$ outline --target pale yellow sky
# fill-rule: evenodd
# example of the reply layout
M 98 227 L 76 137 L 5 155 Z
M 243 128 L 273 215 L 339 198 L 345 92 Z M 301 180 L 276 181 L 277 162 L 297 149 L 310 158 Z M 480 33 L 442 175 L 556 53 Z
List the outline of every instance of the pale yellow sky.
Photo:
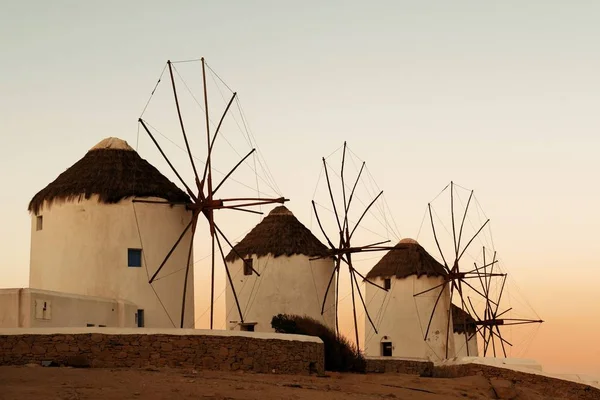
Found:
M 32 196 L 105 136 L 116 136 L 137 144 L 137 119 L 166 60 L 206 57 L 212 67 L 238 92 L 253 133 L 281 191 L 291 200 L 289 207 L 307 227 L 311 225 L 310 201 L 320 173 L 320 160 L 346 141 L 368 165 L 385 195 L 402 237 L 417 236 L 426 205 L 451 179 L 474 190 L 492 225 L 495 244 L 506 266 L 537 313 L 546 321 L 520 356 L 538 359 L 549 370 L 600 374 L 600 345 L 596 339 L 600 309 L 598 240 L 600 190 L 596 182 L 600 167 L 597 105 L 600 101 L 599 3 L 591 1 L 508 1 L 501 4 L 465 0 L 451 3 L 438 1 L 320 2 L 170 2 L 104 2 L 96 4 L 69 1 L 0 3 L 0 42 L 3 61 L 0 65 L 0 120 L 4 144 L 0 148 L 1 186 L 4 194 L 0 228 L 0 287 L 27 286 L 29 254 L 29 222 L 26 206 Z M 203 263 L 196 264 L 198 310 L 205 310 L 209 294 L 203 291 L 208 274 Z M 138 151 L 171 178 L 149 140 L 141 136 Z M 243 226 L 225 216 L 224 223 L 234 238 L 246 232 L 257 220 L 244 220 Z M 196 260 L 208 254 L 200 242 L 196 249 Z M 223 158 L 223 170 L 237 157 Z M 180 143 L 178 130 L 166 133 Z M 206 326 L 206 316 L 199 319 L 199 326 Z M 221 270 L 218 284 L 224 288 Z

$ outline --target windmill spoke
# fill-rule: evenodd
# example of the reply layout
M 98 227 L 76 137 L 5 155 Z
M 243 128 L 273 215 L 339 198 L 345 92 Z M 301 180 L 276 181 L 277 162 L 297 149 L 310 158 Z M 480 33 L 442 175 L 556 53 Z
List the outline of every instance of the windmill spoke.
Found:
M 156 140 L 148 128 L 143 120 L 140 117 L 138 120 L 141 124 L 144 129 L 150 137 L 167 163 L 183 185 L 186 189 L 188 194 L 194 201 L 198 200 L 196 196 L 185 182 L 177 171 L 172 164 Z
M 205 119 L 206 126 L 207 146 L 207 160 L 205 166 L 206 172 L 205 174 L 208 185 L 208 196 L 209 200 L 212 200 L 212 180 L 211 149 L 210 128 L 210 124 L 208 102 L 207 87 L 206 82 L 205 63 L 204 58 L 201 58 L 203 87 Z M 212 223 L 212 219 L 210 222 Z
M 442 285 L 438 285 L 439 288 L 439 286 L 443 286 L 439 293 L 435 303 L 434 304 L 428 323 L 425 334 L 424 339 L 425 340 L 427 340 L 428 335 L 435 312 L 436 309 L 440 299 L 442 295 L 446 288 L 448 281 L 445 281 Z
M 467 298 L 473 312 L 473 313 L 478 320 L 480 320 L 481 319 L 477 313 L 474 306 L 473 305 L 471 301 L 471 299 L 468 295 Z
M 242 260 L 243 262 L 244 258 L 239 252 L 238 252 L 232 244 L 227 238 L 221 230 L 215 223 L 214 226 L 216 230 L 227 243 L 230 247 L 236 256 Z M 250 265 L 251 270 L 258 276 L 260 277 L 260 274 L 251 266 Z M 218 236 L 217 239 L 217 243 L 219 243 L 218 240 Z
M 237 207 L 233 206 L 234 207 L 224 207 L 232 210 L 239 211 L 256 214 L 261 215 L 265 214 L 264 213 L 259 211 L 251 210 Z
M 470 240 L 462 251 L 459 257 L 458 256 L 457 262 L 461 259 L 467 249 L 472 242 L 478 235 L 480 233 L 490 220 L 488 219 L 480 228 L 474 236 Z
M 155 204 L 172 205 L 170 206 L 179 205 L 187 205 L 190 203 L 188 202 L 173 202 L 164 200 L 153 200 L 137 199 L 133 199 L 132 202 L 135 203 L 142 203 Z
M 383 244 L 391 242 L 389 241 L 391 240 L 387 240 L 379 242 L 378 242 L 371 244 L 363 246 L 365 248 L 377 246 Z M 395 247 L 393 247 L 389 249 L 393 249 Z
M 156 277 L 169 259 L 187 232 L 197 219 L 197 214 L 194 213 L 190 221 L 183 231 L 162 262 L 159 267 L 152 276 L 149 281 L 150 285 L 154 281 Z M 192 234 L 193 237 L 193 231 Z
M 193 249 L 194 236 L 191 234 L 190 244 L 190 248 L 189 246 L 186 268 L 184 282 L 183 290 L 182 307 L 181 313 L 180 328 L 184 328 L 184 320 L 185 314 L 186 298 L 187 284 Z
M 383 193 L 383 191 L 381 191 L 375 198 L 367 207 L 357 222 L 354 228 L 350 234 L 350 238 L 351 238 L 358 227 L 360 223 L 364 217 L 371 207 L 376 201 Z
M 213 138 L 211 142 L 210 143 L 208 152 L 209 156 L 213 154 L 212 153 L 213 147 L 221 126 L 224 119 L 232 103 L 236 97 L 237 93 L 233 93 L 233 95 L 228 104 L 221 118 L 213 136 Z M 205 167 L 204 169 L 202 181 L 202 186 L 206 178 L 208 170 L 208 163 L 205 163 Z
M 336 332 L 339 336 L 339 319 L 338 314 L 339 308 L 338 303 L 339 305 L 339 277 L 340 275 L 339 270 L 339 266 L 338 266 L 336 274 L 336 278 L 335 299 L 335 314 Z
M 434 237 L 436 244 L 441 256 L 444 263 L 444 267 L 445 267 L 448 273 L 450 273 L 451 272 L 446 261 L 442 251 L 438 240 L 436 231 L 433 219 L 431 208 L 431 204 L 429 202 L 428 206 L 429 214 L 433 232 Z
M 212 194 L 214 196 L 218 190 L 223 184 L 233 173 L 248 157 L 254 153 L 256 149 L 254 147 L 250 152 L 237 163 L 233 168 L 222 180 L 213 191 Z
M 213 329 L 214 305 L 214 288 L 215 266 L 215 234 L 214 229 L 211 229 L 211 293 L 210 316 L 210 329 Z M 232 291 L 233 289 L 233 285 L 232 283 Z M 222 249 L 221 252 L 222 254 Z
M 316 204 L 313 199 L 312 204 L 313 208 L 317 222 L 321 231 L 322 232 L 331 248 L 334 249 L 336 248 L 331 241 L 325 231 L 322 225 L 316 209 Z
M 473 190 L 472 190 L 469 197 L 467 204 L 465 208 L 465 212 L 464 212 L 460 228 L 458 240 L 457 249 L 460 249 L 460 244 L 462 236 L 463 228 L 464 224 L 467 214 L 468 210 L 473 194 Z
M 222 259 L 224 264 L 228 281 L 231 287 L 234 298 L 240 319 L 240 323 L 244 323 L 244 319 L 243 316 L 237 295 L 231 276 L 225 257 L 220 241 L 217 235 L 213 236 L 216 240 Z
M 260 205 L 265 205 L 277 203 L 283 204 L 287 199 L 282 198 L 268 199 L 264 199 L 256 198 L 254 202 L 250 202 L 232 205 L 224 205 L 225 202 L 232 201 L 242 201 L 242 199 L 227 199 L 213 200 L 212 204 L 204 205 L 201 207 L 206 210 L 229 209 L 247 207 L 255 206 Z
M 484 298 L 488 298 L 489 300 L 489 302 L 494 303 L 492 304 L 497 305 L 497 303 L 493 301 L 487 296 L 483 294 L 478 290 L 476 289 L 466 281 L 461 279 L 460 280 L 460 281 L 465 283 L 468 286 L 474 291 L 478 294 Z
M 444 282 L 433 287 L 413 295 L 413 297 L 414 297 L 427 293 L 436 289 L 447 284 L 450 280 L 444 280 Z
M 346 212 L 348 212 L 349 208 L 355 192 L 356 187 L 360 179 L 362 173 L 365 166 L 365 162 L 363 162 L 360 170 L 358 174 L 349 197 L 347 207 Z
M 498 318 L 510 311 L 512 310 L 512 307 L 509 308 L 499 314 L 496 315 L 496 318 Z
M 475 262 L 474 264 L 475 268 L 472 270 L 465 272 L 465 274 L 475 273 L 476 272 L 482 269 L 486 269 L 486 268 L 491 266 L 496 263 L 498 263 L 498 261 L 496 260 L 491 263 L 485 264 L 479 267 L 478 268 Z
M 498 302 L 494 311 L 493 315 L 496 317 L 500 303 L 503 293 L 506 281 L 506 275 L 505 275 L 503 280 L 498 298 Z
M 321 158 L 324 166 L 326 179 L 331 200 L 339 231 L 340 232 L 342 232 L 342 228 L 337 210 L 336 204 L 334 198 L 329 177 L 327 165 L 325 158 Z
M 339 257 L 336 261 L 336 265 L 333 270 L 326 289 L 323 300 L 321 314 L 322 315 L 324 314 L 327 297 L 332 283 L 335 275 L 339 268 L 339 263 L 340 265 Z
M 348 207 L 347 203 L 345 186 L 344 179 L 344 168 L 345 164 L 346 146 L 346 142 L 344 142 L 343 151 L 342 161 L 341 166 L 341 183 L 343 196 L 344 212 L 344 220 L 342 228 L 342 230 L 347 230 L 348 218 Z
M 356 342 L 357 350 L 361 349 L 360 348 L 359 341 L 358 328 L 356 311 L 356 307 L 354 289 L 354 276 L 351 272 L 350 274 L 351 286 L 352 302 L 353 314 L 355 333 Z
M 373 329 L 376 334 L 378 333 L 377 329 L 371 318 L 367 307 L 361 292 L 359 285 L 357 281 L 356 276 L 354 276 L 354 280 L 356 284 L 356 288 L 365 311 L 365 315 L 366 315 Z M 351 270 L 351 273 L 353 276 L 356 271 L 353 267 Z
M 500 341 L 503 353 L 505 358 L 507 357 L 506 350 L 504 344 L 504 342 L 499 328 L 497 325 L 495 326 L 497 333 L 497 334 L 500 339 Z
M 184 125 L 179 104 L 173 72 L 172 67 L 170 59 L 167 63 L 168 64 L 169 70 L 173 91 L 176 106 L 178 117 L 183 135 L 187 151 L 192 167 L 194 173 L 197 186 L 199 191 L 201 191 L 199 178 L 192 153 L 191 152 Z
M 454 245 L 455 253 L 455 257 L 458 258 L 458 251 L 456 233 L 455 225 L 454 208 L 454 200 L 453 191 L 454 185 L 452 181 L 451 182 L 450 186 L 451 200 L 451 213 L 452 229 Z
M 383 287 L 373 282 L 361 274 L 358 270 L 354 269 L 353 270 L 354 272 L 360 276 L 363 280 L 364 281 L 370 284 L 387 292 L 388 292 L 388 289 L 386 289 Z
M 446 343 L 445 347 L 446 353 L 446 359 L 450 358 L 449 357 L 449 346 L 450 328 L 451 318 L 452 302 L 454 287 L 456 286 L 453 281 L 451 286 L 450 293 L 450 300 L 447 318 Z

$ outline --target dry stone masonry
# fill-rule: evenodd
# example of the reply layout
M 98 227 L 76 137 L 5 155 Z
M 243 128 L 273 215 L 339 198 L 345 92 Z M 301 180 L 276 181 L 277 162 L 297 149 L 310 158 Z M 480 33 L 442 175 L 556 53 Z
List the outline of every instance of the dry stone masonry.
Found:
M 425 377 L 432 377 L 434 365 L 431 361 L 394 358 L 384 357 L 378 358 L 374 357 L 370 358 L 366 358 L 366 372 L 371 373 L 397 373 L 422 376 Z
M 222 335 L 140 334 L 110 334 L 96 333 L 3 335 L 0 331 L 0 365 L 22 365 L 30 363 L 49 363 L 79 367 L 190 367 L 202 369 L 233 371 L 239 370 L 263 373 L 298 374 L 319 373 L 324 371 L 324 354 L 323 343 L 318 340 L 307 341 L 282 339 L 258 338 L 250 336 Z

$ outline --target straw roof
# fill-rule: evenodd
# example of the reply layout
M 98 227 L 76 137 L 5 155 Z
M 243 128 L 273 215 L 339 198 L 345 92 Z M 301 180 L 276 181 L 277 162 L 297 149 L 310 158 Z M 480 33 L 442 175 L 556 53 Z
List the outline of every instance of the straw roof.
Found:
M 412 275 L 420 276 L 425 275 L 429 277 L 446 276 L 447 274 L 444 266 L 437 261 L 421 246 L 415 240 L 406 238 L 402 240 L 379 261 L 369 272 L 366 276 L 366 279 L 380 277 L 385 278 L 394 276 L 399 279 L 406 278 Z
M 462 334 L 465 333 L 465 323 L 466 325 L 466 331 L 471 334 L 476 332 L 476 321 L 472 318 L 470 314 L 462 309 L 462 308 L 452 304 L 452 308 L 453 332 Z
M 87 198 L 97 194 L 101 203 L 116 203 L 128 197 L 156 197 L 175 202 L 188 202 L 189 198 L 186 194 L 144 159 L 123 140 L 111 137 L 103 140 L 89 150 L 85 156 L 57 177 L 53 182 L 37 193 L 29 203 L 28 210 L 37 214 L 45 203 L 50 204 L 56 201 Z
M 239 258 L 238 254 L 244 257 L 252 255 L 263 256 L 270 254 L 274 257 L 298 255 L 303 255 L 311 257 L 322 256 L 326 256 L 329 249 L 314 236 L 309 229 L 304 226 L 285 206 L 279 206 L 274 209 L 240 241 L 226 257 L 227 262 L 232 262 Z

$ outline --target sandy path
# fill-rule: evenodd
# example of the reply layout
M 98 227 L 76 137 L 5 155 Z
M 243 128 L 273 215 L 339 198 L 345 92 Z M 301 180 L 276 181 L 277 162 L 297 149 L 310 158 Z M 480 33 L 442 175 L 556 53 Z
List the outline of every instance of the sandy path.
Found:
M 414 399 L 419 400 L 438 399 L 483 399 L 496 398 L 488 380 L 482 376 L 452 379 L 421 378 L 407 375 L 375 374 L 363 375 L 330 373 L 327 377 L 272 375 L 187 370 L 182 369 L 143 370 L 121 369 L 84 369 L 29 367 L 0 367 L 0 399 L 30 400 L 53 399 L 71 400 L 88 399 L 116 400 L 121 399 L 262 399 L 308 399 L 312 400 L 339 399 Z M 535 399 L 544 398 L 531 390 L 518 388 L 521 394 L 518 398 Z

